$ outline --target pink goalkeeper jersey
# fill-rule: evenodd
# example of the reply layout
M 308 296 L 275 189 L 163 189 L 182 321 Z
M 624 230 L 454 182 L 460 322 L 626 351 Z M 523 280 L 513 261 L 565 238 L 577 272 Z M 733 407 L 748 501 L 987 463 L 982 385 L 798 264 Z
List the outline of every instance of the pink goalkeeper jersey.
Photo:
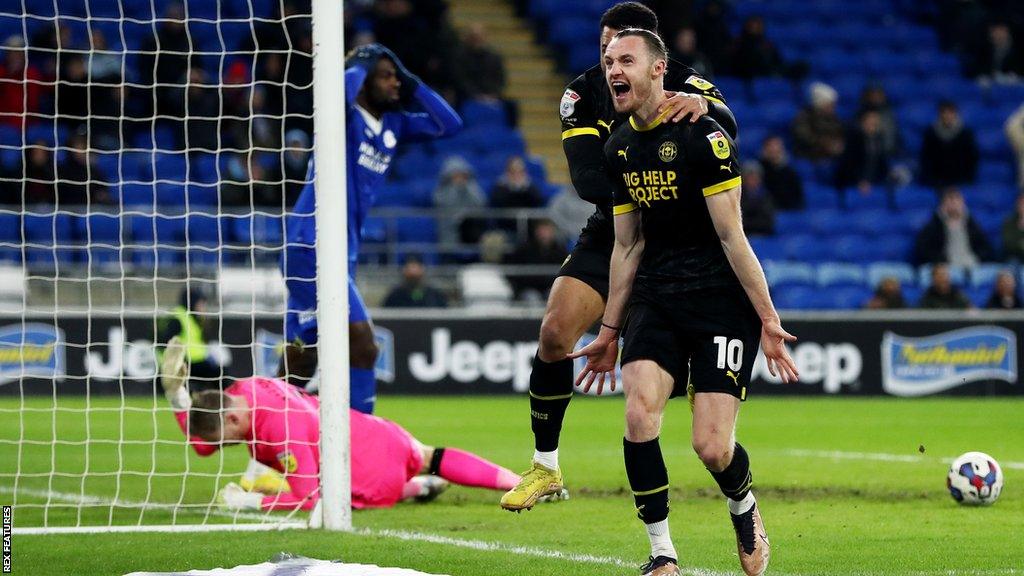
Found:
M 254 459 L 283 473 L 291 489 L 290 493 L 264 497 L 262 504 L 263 509 L 312 509 L 319 497 L 319 400 L 282 380 L 254 377 L 240 380 L 225 390 L 226 394 L 244 398 L 253 411 L 252 426 L 247 444 Z M 402 484 L 418 471 L 422 458 L 411 436 L 395 423 L 373 416 L 349 409 L 352 452 L 352 505 L 357 508 L 392 505 L 400 497 Z M 197 437 L 190 437 L 189 442 L 201 457 L 215 453 L 219 446 L 205 442 Z M 176 417 L 183 431 L 187 434 L 187 412 L 177 412 Z

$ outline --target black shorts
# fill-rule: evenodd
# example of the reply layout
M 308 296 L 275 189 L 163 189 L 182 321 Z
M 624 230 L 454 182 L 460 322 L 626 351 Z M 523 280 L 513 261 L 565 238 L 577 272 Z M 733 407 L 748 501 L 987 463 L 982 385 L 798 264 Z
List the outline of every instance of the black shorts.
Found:
M 609 290 L 609 278 L 611 254 L 614 242 L 614 232 L 611 222 L 596 212 L 588 221 L 581 233 L 580 238 L 570 254 L 561 266 L 557 276 L 567 276 L 580 280 L 598 292 L 603 300 L 607 301 Z
M 687 382 L 692 382 L 695 392 L 724 392 L 745 401 L 754 361 L 758 351 L 762 323 L 741 287 L 730 286 L 700 290 L 677 296 L 660 298 L 641 292 L 634 293 L 630 305 L 621 358 L 622 365 L 641 359 L 652 360 L 675 379 L 673 396 L 685 395 Z

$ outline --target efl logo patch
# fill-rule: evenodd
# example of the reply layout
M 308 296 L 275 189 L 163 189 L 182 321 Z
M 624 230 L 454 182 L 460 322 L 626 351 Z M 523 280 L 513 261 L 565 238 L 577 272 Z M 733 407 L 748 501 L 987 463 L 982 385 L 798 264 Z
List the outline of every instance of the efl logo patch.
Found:
M 731 149 L 727 139 L 720 130 L 706 136 L 710 143 L 715 156 L 720 159 L 726 159 L 730 157 L 731 153 Z
M 278 453 L 277 458 L 282 468 L 285 473 L 293 473 L 297 471 L 298 465 L 295 455 L 289 451 Z
M 568 118 L 573 115 L 576 102 L 581 98 L 578 93 L 570 89 L 566 89 L 565 93 L 564 93 L 560 103 L 560 114 L 562 118 Z
M 713 89 L 714 85 L 708 81 L 696 75 L 690 75 L 685 82 L 701 90 L 706 91 Z
M 667 163 L 675 159 L 677 155 L 677 147 L 675 143 L 671 141 L 665 141 L 660 146 L 658 151 L 660 160 Z

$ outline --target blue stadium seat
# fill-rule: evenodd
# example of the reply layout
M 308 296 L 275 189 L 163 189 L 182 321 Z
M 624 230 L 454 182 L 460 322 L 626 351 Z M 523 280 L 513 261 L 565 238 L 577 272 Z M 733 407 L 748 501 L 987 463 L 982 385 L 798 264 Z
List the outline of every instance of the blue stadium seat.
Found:
M 807 229 L 808 223 L 808 213 L 804 211 L 780 211 L 776 213 L 775 222 L 775 228 L 776 234 L 784 235 L 803 232 Z
M 1009 158 L 1010 152 L 1010 147 L 1002 130 L 992 130 L 990 131 L 976 131 L 975 135 L 979 151 L 982 157 L 993 158 Z
M 901 211 L 917 209 L 923 209 L 932 210 L 938 205 L 938 197 L 935 191 L 925 187 L 913 185 L 909 185 L 897 190 L 894 195 L 896 207 Z
M 826 209 L 837 209 L 839 205 L 839 196 L 837 191 L 831 186 L 824 186 L 811 181 L 804 181 L 804 190 L 806 208 L 815 210 Z
M 770 237 L 752 237 L 749 240 L 755 253 L 761 261 L 770 260 L 783 260 L 785 257 L 780 238 Z
M 397 237 L 398 242 L 410 242 L 433 243 L 437 243 L 437 229 L 435 219 L 427 217 L 406 217 L 396 219 Z
M 188 166 L 189 170 L 188 175 L 191 182 L 210 184 L 217 183 L 219 180 L 217 172 L 217 160 L 215 154 L 202 152 L 195 152 L 189 157 Z
M 774 261 L 764 261 L 763 266 L 766 278 L 770 286 L 803 285 L 813 285 L 815 282 L 815 268 L 810 264 L 796 262 Z
M 219 218 L 215 215 L 191 213 L 186 216 L 187 225 L 186 230 L 187 234 L 186 239 L 189 245 L 215 246 L 229 242 L 231 238 L 228 230 L 221 230 Z
M 388 241 L 388 228 L 387 221 L 383 218 L 368 216 L 364 222 L 362 233 L 364 243 L 383 243 Z
M 156 180 L 182 183 L 186 182 L 187 161 L 185 153 L 157 153 L 153 159 L 153 167 Z
M 917 275 L 913 266 L 904 262 L 891 262 L 879 261 L 868 264 L 867 273 L 867 284 L 872 287 L 876 287 L 884 277 L 896 277 L 904 287 L 917 285 Z
M 993 292 L 993 286 L 971 286 L 965 289 L 965 292 L 968 298 L 976 307 L 983 308 L 985 307 Z
M 56 265 L 65 265 L 73 263 L 76 258 L 78 244 L 75 238 L 73 227 L 73 220 L 69 214 L 51 214 L 25 213 L 22 218 L 22 228 L 25 241 L 25 250 L 28 264 L 35 267 L 52 268 Z
M 909 209 L 902 212 L 905 217 L 911 229 L 916 232 L 923 228 L 934 216 L 935 212 L 934 209 Z
M 88 242 L 92 244 L 104 244 L 116 246 L 120 245 L 122 241 L 121 224 L 120 216 L 116 214 L 95 213 L 74 220 L 76 237 L 83 243 Z
M 184 207 L 186 203 L 186 196 L 185 185 L 181 183 L 160 182 L 156 184 L 156 196 L 158 205 L 171 208 L 178 207 Z
M 988 161 L 982 160 L 979 165 L 978 178 L 979 182 L 987 182 L 1010 183 L 1014 181 L 1015 173 L 1014 168 L 1010 162 L 1004 161 Z
M 196 210 L 211 211 L 218 205 L 219 195 L 219 187 L 215 184 L 208 184 L 190 183 L 185 185 L 185 193 L 188 203 L 189 210 Z M 179 185 L 157 185 L 162 186 L 176 187 Z
M 758 100 L 763 102 L 776 101 L 782 101 L 792 103 L 797 101 L 794 84 L 791 80 L 783 78 L 773 77 L 765 77 L 752 79 L 751 85 L 754 93 Z
M 1010 265 L 997 263 L 981 263 L 974 267 L 970 272 L 970 286 L 975 288 L 982 287 L 986 287 L 991 288 L 995 283 L 997 276 L 1004 271 L 1008 271 L 1014 274 L 1014 267 Z
M 905 260 L 910 259 L 914 243 L 914 238 L 913 234 L 908 233 L 906 234 L 886 234 L 874 237 L 871 237 L 870 248 L 873 251 L 874 259 L 894 261 Z
M 844 310 L 859 309 L 863 307 L 867 300 L 871 298 L 873 291 L 863 286 L 843 286 L 821 291 L 824 298 L 824 307 L 828 309 L 837 310 Z
M 809 230 L 820 236 L 829 236 L 838 235 L 848 232 L 848 213 L 837 209 L 829 209 L 825 209 L 811 210 L 806 212 L 803 227 L 803 231 Z
M 831 259 L 842 262 L 864 263 L 872 261 L 875 257 L 873 252 L 866 237 L 858 234 L 847 234 L 832 239 L 829 243 L 830 253 Z
M 808 310 L 821 309 L 825 308 L 822 295 L 822 291 L 816 287 L 810 286 L 788 286 L 775 290 L 771 291 L 773 300 L 777 308 L 781 310 Z
M 502 103 L 487 102 L 474 100 L 470 100 L 463 104 L 460 111 L 461 115 L 466 126 L 509 126 L 509 121 L 506 109 Z
M 875 211 L 885 209 L 889 204 L 888 192 L 880 186 L 873 186 L 868 194 L 862 194 L 858 189 L 851 187 L 843 191 L 847 208 L 854 211 L 861 211 L 866 210 Z
M 816 281 L 818 285 L 824 288 L 829 288 L 837 286 L 853 286 L 864 287 L 867 277 L 865 269 L 861 265 L 836 262 L 827 262 L 818 265 L 816 272 Z
M 808 262 L 818 262 L 828 260 L 832 257 L 828 244 L 822 241 L 818 236 L 812 235 L 794 235 L 789 237 L 782 239 L 782 247 L 785 257 L 790 260 Z
M 855 212 L 846 215 L 845 224 L 844 228 L 848 231 L 868 235 L 876 235 L 890 230 L 891 224 L 890 211 L 883 209 L 866 209 Z
M 155 204 L 156 192 L 156 186 L 152 184 L 129 183 L 121 185 L 120 190 L 121 200 L 126 209 L 135 210 L 152 211 Z

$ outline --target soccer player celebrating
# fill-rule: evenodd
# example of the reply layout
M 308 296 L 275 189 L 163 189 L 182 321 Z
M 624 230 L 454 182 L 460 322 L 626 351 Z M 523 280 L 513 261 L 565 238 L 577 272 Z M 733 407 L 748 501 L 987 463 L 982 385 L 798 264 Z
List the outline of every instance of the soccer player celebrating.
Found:
M 375 189 L 383 180 L 399 143 L 428 140 L 452 135 L 462 127 L 461 119 L 445 100 L 408 71 L 391 51 L 377 43 L 356 48 L 347 58 L 345 75 L 347 152 L 349 319 L 351 406 L 362 413 L 373 413 L 376 386 L 373 368 L 378 354 L 371 322 L 355 282 L 355 277 L 362 227 L 375 196 Z M 282 264 L 289 295 L 286 319 L 286 348 L 278 376 L 289 376 L 292 383 L 305 385 L 316 369 L 318 332 L 316 312 L 315 191 L 311 181 L 302 191 L 287 225 L 287 242 Z M 426 112 L 405 112 L 402 107 L 414 103 Z M 310 181 L 314 169 L 311 161 L 309 171 Z
M 245 444 L 255 460 L 282 473 L 289 489 L 279 494 L 250 493 L 233 482 L 221 489 L 218 496 L 221 504 L 231 509 L 311 510 L 319 499 L 319 443 L 320 423 L 318 399 L 281 380 L 255 377 L 240 380 L 222 392 L 210 390 L 191 396 L 187 390 L 188 368 L 183 344 L 176 336 L 168 344 L 161 367 L 161 383 L 179 424 L 197 454 L 207 457 L 224 445 Z M 423 445 L 396 423 L 350 409 L 352 504 L 354 508 L 388 507 L 403 499 L 430 499 L 451 483 L 505 491 L 519 481 L 517 474 L 468 452 L 453 448 L 436 448 Z M 435 475 L 443 478 L 421 477 L 417 474 Z
M 745 400 L 759 341 L 771 372 L 786 382 L 797 380 L 798 372 L 783 343 L 796 339 L 783 329 L 770 297 L 763 271 L 743 232 L 740 210 L 740 172 L 732 140 L 715 120 L 705 117 L 692 124 L 667 124 L 659 109 L 666 99 L 664 80 L 667 63 L 666 48 L 658 36 L 645 30 L 629 29 L 618 32 L 608 45 L 604 56 L 606 75 L 616 111 L 629 114 L 629 120 L 618 127 L 605 145 L 605 155 L 616 186 L 614 212 L 615 244 L 611 261 L 610 294 L 597 339 L 572 357 L 586 356 L 588 363 L 576 381 L 588 390 L 596 381 L 601 388 L 610 372 L 613 383 L 619 336 L 629 308 L 621 360 L 626 402 L 625 466 L 638 512 L 647 529 L 653 552 L 642 573 L 657 576 L 680 574 L 667 522 L 669 481 L 658 438 L 664 409 L 670 397 L 684 393 L 688 376 L 694 390 L 692 446 L 727 498 L 743 571 L 750 576 L 763 574 L 769 559 L 769 542 L 751 488 L 750 464 L 746 451 L 735 441 L 735 425 L 741 400 Z
M 573 363 L 567 357 L 585 331 L 601 317 L 608 294 L 609 262 L 614 241 L 611 207 L 614 185 L 604 164 L 603 145 L 615 126 L 620 126 L 627 117 L 616 112 L 604 76 L 604 66 L 601 62 L 570 83 L 563 96 L 560 107 L 563 146 L 574 186 L 581 198 L 596 205 L 596 211 L 587 222 L 572 253 L 563 265 L 551 289 L 540 331 L 539 348 L 533 364 L 529 387 L 532 429 L 535 437 L 535 451 L 531 467 L 523 476 L 522 482 L 501 499 L 501 507 L 513 511 L 528 509 L 544 494 L 558 492 L 563 483 L 558 461 L 558 443 L 563 419 L 573 393 Z M 689 67 L 670 60 L 665 79 L 666 86 L 679 92 L 666 100 L 662 110 L 671 121 L 689 119 L 692 123 L 705 114 L 715 118 L 730 134 L 735 135 L 736 123 L 719 90 Z M 654 12 L 638 2 L 622 2 L 607 10 L 601 19 L 600 54 L 614 35 L 623 28 L 639 28 L 656 32 L 659 21 Z

